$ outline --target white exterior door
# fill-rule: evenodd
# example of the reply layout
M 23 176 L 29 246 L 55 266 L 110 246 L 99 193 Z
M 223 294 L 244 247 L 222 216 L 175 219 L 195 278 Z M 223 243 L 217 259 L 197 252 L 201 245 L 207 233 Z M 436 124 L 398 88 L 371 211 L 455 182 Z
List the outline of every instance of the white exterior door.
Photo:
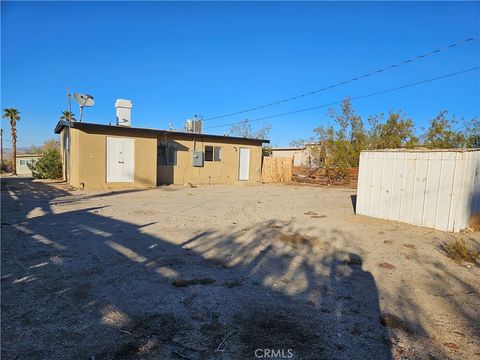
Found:
M 250 149 L 248 148 L 240 148 L 239 159 L 239 180 L 245 181 L 249 180 L 249 169 L 250 153 Z
M 134 139 L 125 138 L 107 137 L 107 182 L 134 182 Z

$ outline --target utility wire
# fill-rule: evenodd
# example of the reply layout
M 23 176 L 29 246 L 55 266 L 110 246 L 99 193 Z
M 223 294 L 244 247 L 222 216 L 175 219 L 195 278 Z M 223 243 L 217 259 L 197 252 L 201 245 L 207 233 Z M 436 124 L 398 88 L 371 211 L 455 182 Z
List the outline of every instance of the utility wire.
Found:
M 367 94 L 348 98 L 351 100 L 357 100 L 366 98 L 390 92 L 423 84 L 430 82 L 447 78 L 480 69 L 480 66 L 477 66 L 456 72 L 447 74 L 424 80 L 418 81 L 400 86 L 379 91 Z M 273 115 L 259 118 L 251 120 L 245 120 L 223 124 L 207 127 L 204 129 L 209 129 L 228 126 L 239 124 L 245 122 L 253 122 L 270 119 L 283 116 L 289 115 L 331 106 L 336 105 L 342 103 L 344 99 L 316 106 L 310 107 L 288 112 Z
M 447 46 L 413 57 L 397 63 L 353 78 L 348 80 L 332 84 L 332 85 L 318 89 L 295 96 L 272 102 L 267 104 L 246 109 L 222 115 L 205 118 L 204 121 L 208 121 L 245 113 L 262 109 L 287 102 L 295 100 L 321 92 L 357 81 L 398 67 L 436 54 L 478 39 L 478 37 L 471 37 L 456 42 Z

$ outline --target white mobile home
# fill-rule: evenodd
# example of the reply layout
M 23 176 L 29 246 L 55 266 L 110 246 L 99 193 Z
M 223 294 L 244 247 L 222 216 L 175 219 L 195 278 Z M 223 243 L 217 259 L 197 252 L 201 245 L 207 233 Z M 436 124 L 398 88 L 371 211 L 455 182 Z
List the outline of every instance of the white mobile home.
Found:
M 293 159 L 293 166 L 316 166 L 320 165 L 318 161 L 322 162 L 323 160 L 318 157 L 316 149 L 319 145 L 315 143 L 307 143 L 302 147 L 279 147 L 271 149 L 272 153 L 272 157 L 287 157 Z
M 16 164 L 17 174 L 20 175 L 28 176 L 32 176 L 32 172 L 28 166 L 28 164 L 41 158 L 43 156 L 40 154 L 17 154 L 16 159 Z

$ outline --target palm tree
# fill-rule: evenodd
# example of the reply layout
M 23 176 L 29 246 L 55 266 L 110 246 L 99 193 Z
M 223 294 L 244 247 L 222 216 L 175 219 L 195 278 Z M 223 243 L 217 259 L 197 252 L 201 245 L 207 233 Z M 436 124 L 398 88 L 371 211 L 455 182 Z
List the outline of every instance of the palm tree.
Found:
M 69 111 L 62 111 L 62 113 L 60 117 L 60 120 L 72 121 L 76 121 L 75 114 Z
M 20 113 L 17 109 L 11 108 L 6 108 L 4 109 L 4 113 L 2 116 L 3 118 L 7 118 L 10 120 L 11 132 L 12 142 L 13 152 L 12 173 L 13 175 L 17 175 L 16 168 L 16 147 L 17 137 L 16 128 L 16 124 L 20 119 Z

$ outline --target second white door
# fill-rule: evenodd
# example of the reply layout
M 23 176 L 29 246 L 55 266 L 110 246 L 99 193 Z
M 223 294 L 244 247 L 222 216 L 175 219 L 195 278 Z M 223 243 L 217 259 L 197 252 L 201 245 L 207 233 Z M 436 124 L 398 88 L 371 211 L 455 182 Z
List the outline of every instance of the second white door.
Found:
M 248 148 L 240 148 L 239 161 L 239 180 L 245 181 L 249 180 L 249 167 L 250 153 L 250 149 Z

